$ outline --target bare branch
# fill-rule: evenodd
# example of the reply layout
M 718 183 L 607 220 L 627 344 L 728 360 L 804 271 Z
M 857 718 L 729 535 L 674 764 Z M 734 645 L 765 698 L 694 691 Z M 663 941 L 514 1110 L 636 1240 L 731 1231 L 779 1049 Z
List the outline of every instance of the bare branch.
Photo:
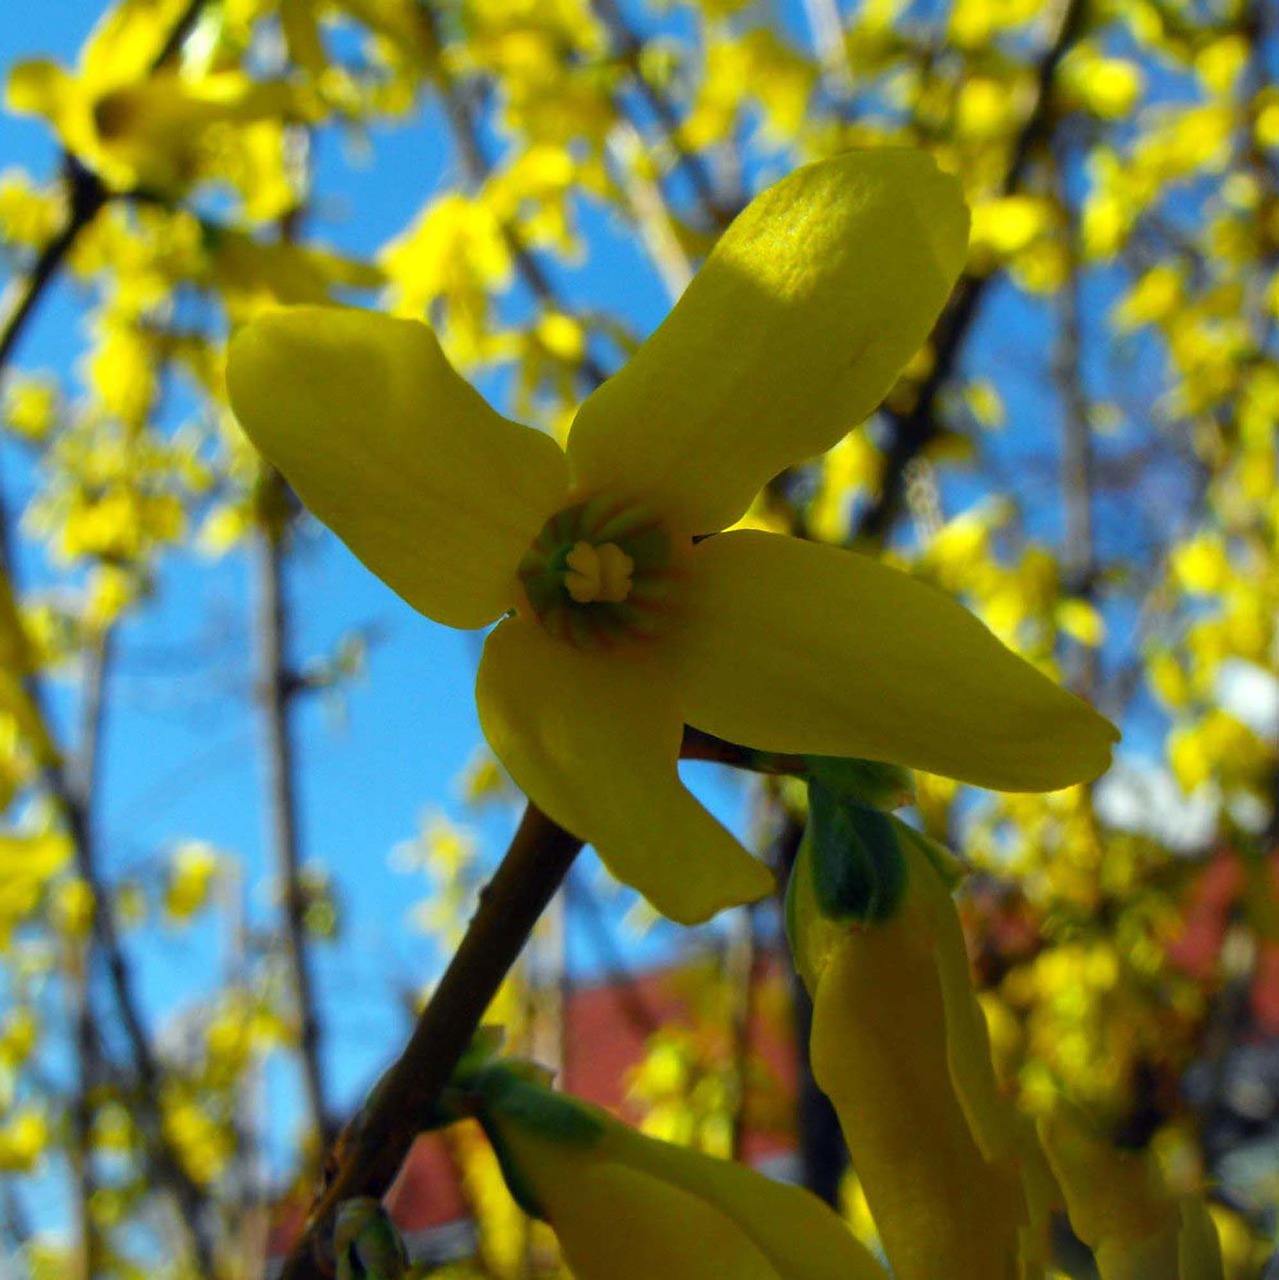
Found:
M 939 431 L 936 413 L 939 395 L 952 378 L 991 284 L 998 278 L 997 273 L 983 276 L 963 276 L 933 334 L 933 365 L 919 388 L 916 401 L 908 411 L 890 416 L 891 437 L 878 496 L 860 515 L 855 532 L 856 541 L 883 542 L 902 508 L 908 467 Z M 1068 0 L 1054 36 L 1037 69 L 1037 90 L 1033 106 L 1013 146 L 1002 188 L 1005 195 L 1019 189 L 1032 156 L 1049 134 L 1053 123 L 1053 92 L 1060 63 L 1080 34 L 1087 0 Z
M 257 595 L 255 642 L 258 672 L 257 697 L 261 713 L 271 844 L 283 907 L 285 947 L 299 1023 L 299 1049 L 311 1126 L 325 1148 L 333 1137 L 323 1074 L 320 1024 L 306 940 L 306 899 L 300 877 L 301 862 L 296 787 L 297 765 L 291 725 L 292 704 L 300 686 L 286 652 L 289 616 L 284 586 L 282 540 L 285 522 L 268 519 L 254 540 Z M 281 479 L 273 472 L 264 484 L 275 500 L 266 504 L 284 509 L 291 500 Z
M 486 1011 L 541 915 L 565 877 L 583 844 L 530 805 L 496 874 L 481 893 L 478 909 L 399 1058 L 383 1077 L 362 1111 L 348 1124 L 331 1154 L 332 1174 L 313 1208 L 308 1229 L 285 1263 L 280 1280 L 319 1280 L 332 1274 L 329 1246 L 332 1213 L 340 1201 L 359 1196 L 384 1197 L 419 1131 L 432 1112 Z

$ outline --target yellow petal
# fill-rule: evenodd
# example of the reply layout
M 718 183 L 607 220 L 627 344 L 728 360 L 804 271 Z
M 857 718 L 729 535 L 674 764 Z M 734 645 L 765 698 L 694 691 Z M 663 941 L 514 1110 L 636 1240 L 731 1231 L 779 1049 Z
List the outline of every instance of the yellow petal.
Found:
M 1224 1280 L 1224 1269 L 1220 1241 L 1215 1223 L 1203 1200 L 1197 1197 L 1186 1196 L 1181 1202 L 1181 1229 L 1179 1241 L 1179 1280 Z
M 663 1218 L 662 1235 L 672 1231 L 674 1220 L 712 1225 L 710 1247 L 695 1250 L 687 1234 L 673 1274 L 700 1277 L 735 1277 L 734 1252 L 756 1265 L 756 1252 L 773 1268 L 767 1274 L 794 1280 L 888 1280 L 885 1271 L 836 1214 L 809 1192 L 771 1180 L 755 1170 L 643 1135 L 589 1104 L 569 1103 L 593 1115 L 600 1129 L 600 1138 L 588 1146 L 531 1131 L 527 1120 L 495 1108 L 489 1119 L 519 1175 L 559 1233 L 574 1267 L 581 1267 L 583 1241 L 613 1234 L 613 1264 L 617 1266 L 616 1235 L 650 1209 Z M 672 1194 L 665 1208 L 654 1204 L 654 1187 L 664 1187 Z M 727 1239 L 720 1224 L 729 1223 L 751 1248 Z M 603 1270 L 577 1270 L 578 1276 L 622 1274 Z M 665 1269 L 639 1272 L 646 1280 L 667 1274 Z M 580 1203 L 585 1189 L 589 1204 Z M 661 1259 L 669 1266 L 674 1256 Z
M 763 750 L 858 757 L 891 762 L 1006 791 L 1050 790 L 1096 777 L 1107 767 L 1116 730 L 1084 702 L 1061 689 L 1001 644 L 977 618 L 931 587 L 854 552 L 745 529 L 700 542 L 691 558 L 695 615 L 671 641 L 684 689 L 686 722 L 713 734 Z
M 67 97 L 76 93 L 75 83 L 59 65 L 47 59 L 33 59 L 19 62 L 12 67 L 6 80 L 5 103 L 8 110 L 16 114 L 37 115 L 56 122 L 62 114 Z
M 165 44 L 186 7 L 185 0 L 123 0 L 111 7 L 95 25 L 81 50 L 79 65 L 81 79 L 92 91 L 145 78 Z
M 169 71 L 103 93 L 93 102 L 92 119 L 101 156 L 90 156 L 113 182 L 126 186 L 133 181 L 164 191 L 190 182 L 200 165 L 210 126 L 222 124 L 248 124 L 277 117 L 294 120 L 300 114 L 297 90 L 282 81 L 255 82 L 238 73 L 225 73 L 191 81 Z
M 1060 1102 L 1053 1115 L 1039 1124 L 1042 1144 L 1065 1196 L 1071 1226 L 1082 1241 L 1093 1248 L 1101 1280 L 1159 1280 L 1178 1276 L 1182 1209 L 1164 1186 L 1158 1167 L 1148 1153 L 1117 1150 L 1090 1132 L 1081 1119 Z M 1190 1275 L 1181 1280 L 1207 1280 L 1204 1276 Z
M 502 622 L 485 643 L 476 690 L 480 721 L 490 745 L 530 800 L 566 829 L 592 844 L 615 877 L 640 891 L 659 911 L 682 924 L 697 923 L 726 907 L 758 899 L 772 891 L 773 879 L 681 784 L 676 767 L 683 723 L 670 677 L 650 650 L 580 650 L 547 634 L 538 624 L 517 618 Z
M 740 518 L 763 483 L 787 466 L 826 450 L 874 409 L 926 337 L 964 262 L 968 220 L 958 184 L 921 151 L 886 149 L 853 152 L 803 168 L 761 194 L 728 229 L 671 314 L 623 369 L 590 397 L 577 415 L 568 446 L 576 484 L 585 491 L 610 487 L 659 506 L 677 526 L 696 534 L 719 530 Z
M 952 1083 L 975 1142 L 985 1159 L 1019 1179 L 1026 1218 L 1020 1235 L 1024 1267 L 1033 1260 L 1046 1267 L 1051 1260 L 1051 1217 L 1061 1198 L 1031 1122 L 1003 1092 L 995 1072 L 986 1017 L 976 996 L 963 930 L 952 894 L 919 843 L 908 838 L 901 842 L 908 861 L 910 910 L 917 912 L 932 941 L 945 1014 L 947 1055 Z
M 608 1164 L 587 1168 L 565 1193 L 550 1199 L 545 1208 L 576 1280 L 700 1280 L 712 1276 L 746 1280 L 782 1280 L 782 1276 L 758 1250 L 740 1226 L 703 1201 L 644 1174 L 621 1166 Z
M 982 1159 L 950 1078 L 943 997 L 928 933 L 914 912 L 904 912 L 888 922 L 852 929 L 819 976 L 814 1001 L 811 1048 L 814 1078 L 836 1107 L 853 1162 L 897 1280 L 1014 1280 L 1018 1275 L 1018 1234 L 1026 1215 L 1016 1178 Z
M 452 626 L 474 628 L 491 622 L 513 605 L 517 594 L 516 567 L 530 543 L 565 496 L 566 468 L 560 448 L 547 436 L 502 418 L 451 368 L 427 326 L 360 311 L 305 307 L 269 313 L 243 329 L 231 344 L 227 377 L 232 405 L 242 425 L 264 456 L 286 476 L 310 511 L 331 528 L 369 568 L 425 615 Z
M 1022 1133 L 1017 1109 L 1002 1092 L 994 1070 L 987 1024 L 974 990 L 962 925 L 951 893 L 920 847 L 910 840 L 901 841 L 907 861 L 911 909 L 918 912 L 930 933 L 945 1013 L 948 1059 L 952 1081 L 976 1142 L 985 1158 L 994 1163 L 1014 1163 L 1020 1158 Z
M 692 1193 L 733 1220 L 787 1280 L 888 1280 L 883 1268 L 849 1230 L 847 1224 L 815 1196 L 801 1188 L 776 1182 L 746 1167 L 652 1139 L 623 1126 L 610 1126 L 603 1147 L 611 1158 Z

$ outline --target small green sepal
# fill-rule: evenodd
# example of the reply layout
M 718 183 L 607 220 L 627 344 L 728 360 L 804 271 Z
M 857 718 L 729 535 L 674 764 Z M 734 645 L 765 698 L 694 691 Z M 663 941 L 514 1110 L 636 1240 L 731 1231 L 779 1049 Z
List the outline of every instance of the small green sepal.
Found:
M 804 839 L 811 844 L 813 888 L 818 908 L 829 918 L 859 923 L 871 923 L 891 918 L 899 908 L 907 886 L 907 863 L 899 843 L 899 829 L 906 826 L 880 810 L 854 801 L 815 778 L 808 784 L 809 820 Z
M 403 1241 L 382 1204 L 373 1197 L 357 1197 L 339 1202 L 335 1216 L 334 1241 L 337 1280 L 401 1280 L 407 1273 L 409 1261 Z
M 593 1147 L 603 1136 L 605 1129 L 601 1121 L 586 1108 L 572 1099 L 549 1088 L 548 1073 L 540 1064 L 512 1060 L 492 1063 L 475 1077 L 471 1085 L 473 1095 L 483 1110 L 540 1138 L 583 1147 Z
M 603 1140 L 606 1126 L 587 1108 L 549 1088 L 549 1073 L 538 1064 L 520 1060 L 491 1063 L 472 1079 L 467 1097 L 470 1113 L 479 1121 L 496 1156 L 508 1189 L 522 1211 L 544 1221 L 547 1217 L 505 1134 L 507 1128 L 521 1129 L 537 1138 L 588 1149 Z
M 896 810 L 912 803 L 915 797 L 914 777 L 910 770 L 897 765 L 861 759 L 820 756 L 803 756 L 802 760 L 806 777 L 840 798 L 856 805 L 887 811 Z

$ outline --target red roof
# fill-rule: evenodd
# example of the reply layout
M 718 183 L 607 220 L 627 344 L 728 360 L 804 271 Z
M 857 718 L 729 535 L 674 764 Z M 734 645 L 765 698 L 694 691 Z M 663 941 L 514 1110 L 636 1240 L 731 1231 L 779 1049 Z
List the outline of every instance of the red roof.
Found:
M 1206 864 L 1187 896 L 1180 931 L 1168 947 L 1169 958 L 1178 968 L 1199 981 L 1215 984 L 1221 980 L 1220 970 L 1223 947 L 1234 920 L 1251 914 L 1257 939 L 1257 950 L 1250 990 L 1251 1009 L 1256 1030 L 1267 1035 L 1279 1035 L 1279 942 L 1265 936 L 1271 927 L 1268 918 L 1279 898 L 1279 852 L 1251 868 L 1235 850 L 1223 849 Z

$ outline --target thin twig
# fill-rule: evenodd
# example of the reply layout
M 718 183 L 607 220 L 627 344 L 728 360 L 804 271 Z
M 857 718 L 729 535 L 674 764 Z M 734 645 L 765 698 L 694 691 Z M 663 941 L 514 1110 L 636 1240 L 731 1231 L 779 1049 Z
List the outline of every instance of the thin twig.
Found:
M 613 176 L 624 196 L 641 239 L 672 303 L 681 296 L 693 277 L 695 269 L 676 233 L 663 195 L 656 183 L 646 176 L 637 162 L 644 146 L 643 138 L 629 120 L 614 128 L 610 141 L 609 153 L 615 162 L 609 166 Z
M 1056 163 L 1058 198 L 1066 215 L 1067 275 L 1058 296 L 1059 333 L 1051 369 L 1062 403 L 1061 483 L 1064 523 L 1061 563 L 1064 591 L 1089 603 L 1096 596 L 1097 566 L 1093 508 L 1096 472 L 1090 410 L 1083 369 L 1082 262 L 1078 244 L 1078 219 L 1068 194 L 1066 176 L 1068 157 L 1065 140 L 1060 142 Z M 1097 695 L 1100 677 L 1100 656 L 1096 645 L 1080 644 L 1072 683 L 1076 692 L 1092 701 Z
M 619 4 L 614 0 L 592 0 L 593 10 L 612 36 L 616 56 L 629 73 L 659 125 L 674 155 L 676 166 L 685 176 L 705 217 L 714 228 L 726 228 L 744 202 L 740 194 L 728 198 L 722 195 L 703 158 L 687 146 L 683 139 L 681 123 L 673 105 L 644 72 L 641 62 L 643 43 L 630 28 Z
M 936 326 L 932 341 L 934 360 L 910 410 L 890 416 L 891 441 L 886 454 L 878 496 L 864 509 L 856 523 L 855 541 L 883 543 L 902 508 L 908 467 L 938 433 L 937 402 L 954 373 L 983 302 L 998 272 L 981 276 L 965 275 L 956 287 L 949 306 Z M 1054 36 L 1037 69 L 1037 90 L 1033 106 L 1015 142 L 1002 185 L 1003 195 L 1011 194 L 1019 188 L 1032 155 L 1049 134 L 1054 120 L 1053 101 L 1057 72 L 1064 57 L 1080 34 L 1087 0 L 1068 0 Z
M 66 223 L 41 251 L 29 272 L 10 286 L 0 307 L 4 318 L 0 323 L 0 378 L 7 367 L 16 346 L 44 294 L 54 279 L 79 237 L 109 200 L 111 195 L 98 177 L 70 153 L 63 153 L 63 176 L 68 198 L 68 214 Z M 153 74 L 175 59 L 199 18 L 207 0 L 190 0 L 150 65 Z
M 749 1131 L 753 1050 L 752 1040 L 755 1023 L 757 960 L 756 915 L 754 906 L 749 904 L 737 910 L 725 949 L 723 977 L 729 988 L 728 1026 L 730 1049 L 730 1159 L 743 1161 L 745 1137 Z
M 66 154 L 63 169 L 69 204 L 67 221 L 56 235 L 43 247 L 29 273 L 10 284 L 0 309 L 5 317 L 0 323 L 0 377 L 6 368 L 37 307 L 83 230 L 90 224 L 107 201 L 108 193 L 98 178 L 72 157 Z
M 299 684 L 286 652 L 289 620 L 283 577 L 283 523 L 268 519 L 255 539 L 257 601 L 256 650 L 258 673 L 257 693 L 262 719 L 271 841 L 283 905 L 285 946 L 299 1024 L 299 1045 L 310 1123 L 324 1150 L 333 1138 L 323 1073 L 322 1036 L 306 938 L 306 897 L 301 880 L 301 863 L 296 784 L 297 768 L 291 721 L 292 706 Z M 281 478 L 273 472 L 264 484 L 275 493 L 277 507 L 283 507 L 290 501 Z
M 357 1117 L 348 1124 L 332 1154 L 333 1174 L 315 1204 L 307 1229 L 285 1263 L 279 1280 L 320 1280 L 333 1274 L 328 1239 L 333 1211 L 340 1201 L 359 1196 L 384 1197 L 423 1125 L 431 1115 L 482 1018 L 541 915 L 566 876 L 583 844 L 530 805 L 496 874 L 481 893 L 477 911 L 399 1058 L 384 1076 Z
M 75 1193 L 76 1235 L 76 1274 L 79 1280 L 91 1280 L 99 1274 L 101 1263 L 101 1242 L 93 1207 L 97 1186 L 93 1155 L 94 1095 L 99 1076 L 98 1039 L 90 995 L 92 938 L 68 940 L 65 964 L 71 972 L 67 1004 L 75 1044 L 77 1077 L 71 1107 L 71 1172 Z
M 213 1244 L 205 1220 L 206 1194 L 190 1177 L 164 1131 L 162 1110 L 163 1074 L 153 1050 L 138 1005 L 108 890 L 97 867 L 96 847 L 88 810 L 74 781 L 64 766 L 55 762 L 45 767 L 44 783 L 59 805 L 70 832 L 77 875 L 87 888 L 94 905 L 92 928 L 94 945 L 102 955 L 133 1060 L 137 1097 L 137 1116 L 148 1143 L 158 1176 L 173 1191 L 202 1275 L 213 1274 Z
M 612 997 L 622 1008 L 623 1014 L 637 1032 L 646 1039 L 658 1030 L 662 1023 L 660 1015 L 650 1004 L 622 955 L 594 894 L 576 880 L 569 880 L 565 886 L 565 903 L 576 924 L 588 931 L 597 962 L 603 971 L 606 987 Z
M 97 948 L 92 930 L 86 938 L 73 944 L 74 952 L 70 962 L 74 969 L 72 1002 L 74 1014 L 78 1078 L 72 1116 L 75 1148 L 72 1160 L 76 1184 L 80 1265 L 82 1280 L 94 1280 L 101 1270 L 102 1243 L 93 1208 L 96 1186 L 93 1146 L 95 1112 L 94 1095 L 100 1076 L 99 1036 L 91 996 L 91 983 Z M 92 638 L 84 650 L 79 760 L 75 778 L 76 801 L 84 813 L 86 825 L 91 827 L 105 711 L 105 689 L 112 634 L 105 630 Z

